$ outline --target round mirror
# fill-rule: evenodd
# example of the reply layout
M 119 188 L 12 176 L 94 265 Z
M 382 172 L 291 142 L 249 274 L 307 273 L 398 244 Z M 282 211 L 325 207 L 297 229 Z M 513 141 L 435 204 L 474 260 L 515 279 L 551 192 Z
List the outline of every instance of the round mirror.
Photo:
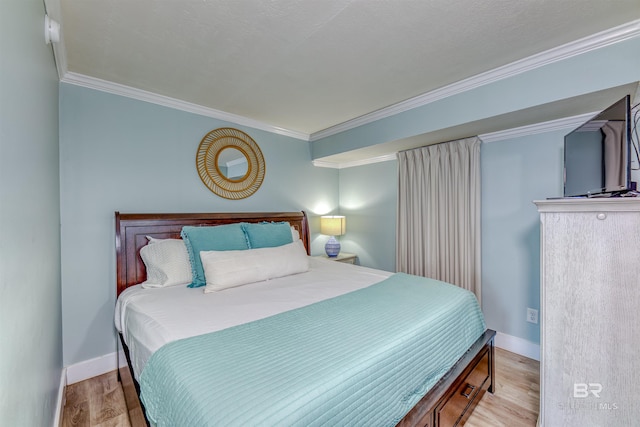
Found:
M 240 150 L 234 147 L 226 147 L 218 152 L 217 168 L 222 175 L 231 181 L 240 181 L 244 179 L 248 172 L 248 161 L 246 155 Z
M 202 181 L 211 191 L 220 196 L 229 199 L 241 199 L 252 195 L 261 185 L 264 178 L 265 170 L 264 158 L 258 146 L 250 136 L 239 130 L 231 128 L 219 128 L 208 133 L 201 142 L 196 155 L 196 164 L 199 175 Z

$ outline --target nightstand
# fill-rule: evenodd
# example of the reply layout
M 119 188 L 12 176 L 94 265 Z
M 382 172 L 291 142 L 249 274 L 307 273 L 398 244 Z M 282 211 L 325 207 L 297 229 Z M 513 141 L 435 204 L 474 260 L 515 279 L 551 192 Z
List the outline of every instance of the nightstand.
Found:
M 319 258 L 329 259 L 330 260 L 344 263 L 349 264 L 356 264 L 357 256 L 358 255 L 351 253 L 341 252 L 335 257 L 329 257 L 325 254 L 317 256 Z

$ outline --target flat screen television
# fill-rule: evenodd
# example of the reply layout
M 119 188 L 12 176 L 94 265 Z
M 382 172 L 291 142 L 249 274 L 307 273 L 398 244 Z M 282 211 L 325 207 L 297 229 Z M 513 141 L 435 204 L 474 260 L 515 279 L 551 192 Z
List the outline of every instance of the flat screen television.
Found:
M 631 115 L 630 96 L 628 95 L 620 100 L 565 136 L 564 141 L 564 197 L 608 197 L 623 194 L 631 190 Z

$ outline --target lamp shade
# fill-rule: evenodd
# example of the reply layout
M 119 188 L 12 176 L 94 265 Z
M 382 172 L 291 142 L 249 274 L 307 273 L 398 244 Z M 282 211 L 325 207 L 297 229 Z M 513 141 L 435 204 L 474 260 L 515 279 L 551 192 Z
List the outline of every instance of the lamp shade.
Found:
M 320 230 L 321 234 L 332 236 L 337 236 L 345 234 L 346 230 L 346 218 L 343 216 L 322 216 L 320 219 Z

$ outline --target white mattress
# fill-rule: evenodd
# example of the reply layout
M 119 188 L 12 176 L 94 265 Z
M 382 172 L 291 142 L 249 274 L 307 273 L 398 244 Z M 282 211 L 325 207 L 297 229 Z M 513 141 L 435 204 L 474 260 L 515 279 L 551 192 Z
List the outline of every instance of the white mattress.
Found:
M 366 287 L 383 280 L 393 273 L 311 257 L 309 272 L 237 287 L 218 292 L 205 294 L 202 288 L 189 288 L 182 286 L 152 289 L 143 289 L 139 284 L 123 291 L 117 301 L 115 315 L 116 328 L 122 333 L 129 350 L 134 373 L 137 379 L 150 356 L 164 344 L 176 340 L 219 330 L 267 317 Z

